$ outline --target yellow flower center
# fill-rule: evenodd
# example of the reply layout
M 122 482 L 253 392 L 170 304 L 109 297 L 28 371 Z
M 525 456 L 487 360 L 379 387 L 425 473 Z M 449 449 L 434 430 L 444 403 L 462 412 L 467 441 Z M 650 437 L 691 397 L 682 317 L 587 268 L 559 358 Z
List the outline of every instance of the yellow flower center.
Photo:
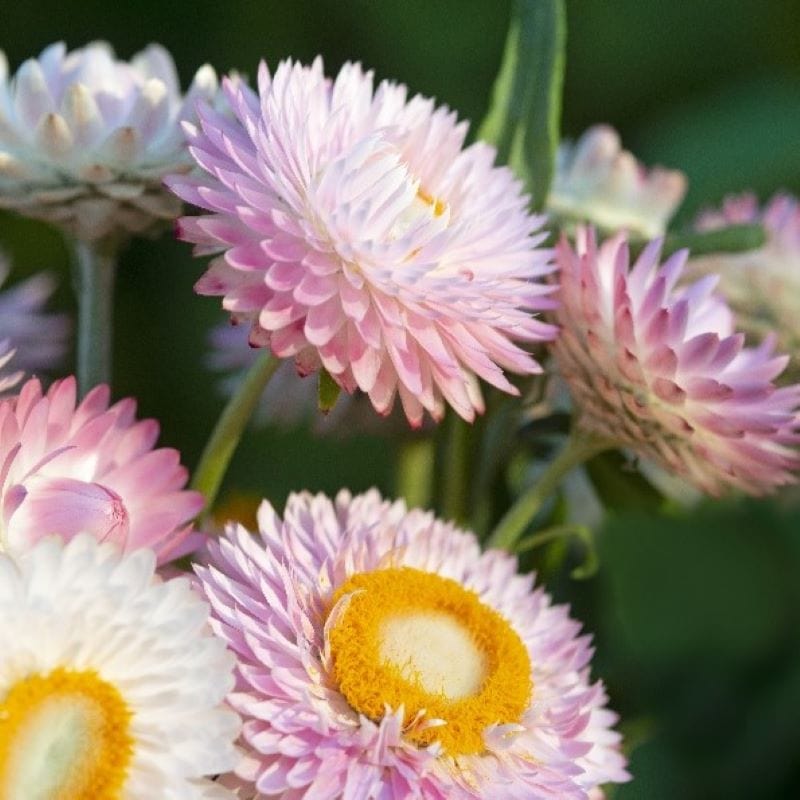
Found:
M 333 603 L 346 598 L 332 619 L 329 637 L 334 675 L 341 693 L 353 709 L 376 721 L 382 718 L 387 707 L 394 710 L 403 707 L 407 738 L 421 747 L 438 741 L 446 753 L 453 756 L 481 753 L 484 749 L 484 731 L 489 725 L 518 723 L 530 703 L 533 689 L 529 656 L 519 636 L 499 613 L 481 603 L 477 595 L 450 579 L 407 567 L 355 574 L 336 591 Z M 427 720 L 439 720 L 445 724 L 426 726 L 410 725 L 423 712 Z
M 420 187 L 417 192 L 417 198 L 433 209 L 434 216 L 438 217 L 442 215 L 446 209 L 447 206 L 445 202 L 440 199 L 435 197 Z
M 0 700 L 0 798 L 6 800 L 119 800 L 133 753 L 133 740 L 130 730 L 131 712 L 117 689 L 102 679 L 93 671 L 74 671 L 58 668 L 47 674 L 32 674 L 14 683 Z

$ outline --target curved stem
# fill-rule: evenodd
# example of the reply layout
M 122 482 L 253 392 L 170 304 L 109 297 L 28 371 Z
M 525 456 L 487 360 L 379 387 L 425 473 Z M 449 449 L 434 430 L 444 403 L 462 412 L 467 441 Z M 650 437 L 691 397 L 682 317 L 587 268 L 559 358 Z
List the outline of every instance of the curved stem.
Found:
M 409 508 L 429 508 L 432 498 L 432 487 L 434 471 L 434 451 L 432 437 L 412 437 L 400 443 L 397 457 L 395 487 L 397 496 L 404 498 Z
M 76 369 L 79 392 L 82 397 L 93 387 L 102 383 L 110 383 L 112 374 L 113 302 L 118 244 L 112 241 L 87 242 L 77 239 L 71 242 L 74 259 L 74 285 L 78 303 L 77 360 Z
M 281 363 L 269 350 L 265 350 L 258 358 L 245 377 L 235 395 L 231 398 L 220 417 L 205 447 L 191 483 L 192 488 L 204 494 L 206 499 L 205 513 L 212 507 L 236 448 L 265 387 Z
M 515 548 L 517 554 L 532 550 L 566 537 L 574 537 L 581 543 L 584 549 L 584 561 L 572 570 L 571 577 L 578 580 L 586 579 L 596 574 L 599 565 L 599 561 L 592 532 L 588 526 L 580 524 L 569 523 L 562 525 L 558 525 L 531 535 L 519 541 Z
M 557 488 L 568 473 L 595 455 L 613 446 L 611 442 L 579 430 L 574 429 L 563 449 L 547 467 L 537 482 L 520 496 L 500 521 L 487 541 L 487 547 L 501 548 L 513 550 L 519 538 L 524 532 L 544 503 Z

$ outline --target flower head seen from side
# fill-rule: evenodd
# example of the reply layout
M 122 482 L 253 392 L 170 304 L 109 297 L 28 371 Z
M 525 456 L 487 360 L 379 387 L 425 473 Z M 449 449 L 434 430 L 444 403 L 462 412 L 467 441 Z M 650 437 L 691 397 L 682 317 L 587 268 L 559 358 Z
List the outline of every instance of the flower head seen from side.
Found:
M 47 47 L 38 58 L 26 60 L 11 78 L 5 56 L 0 51 L 0 207 L 54 223 L 81 239 L 94 240 L 114 234 L 139 233 L 178 216 L 181 204 L 161 186 L 164 175 L 191 168 L 179 120 L 192 116 L 197 98 L 212 98 L 217 90 L 217 78 L 211 66 L 201 67 L 185 97 L 181 93 L 175 66 L 167 50 L 152 44 L 129 62 L 117 59 L 108 43 L 95 42 L 69 53 L 62 42 Z
M 792 473 L 800 466 L 797 444 L 800 439 L 800 385 L 777 388 L 773 381 L 787 365 L 788 357 L 773 355 L 774 341 L 771 337 L 755 348 L 744 347 L 744 334 L 734 332 L 731 311 L 713 292 L 717 278 L 711 275 L 683 288 L 677 285 L 688 254 L 682 250 L 659 265 L 660 241 L 650 242 L 631 268 L 625 235 L 619 234 L 598 247 L 593 229 L 579 229 L 575 249 L 564 237 L 556 249 L 561 278 L 561 307 L 556 316 L 563 329 L 554 349 L 559 368 L 570 387 L 578 412 L 578 428 L 617 446 L 623 446 L 681 476 L 706 493 L 716 495 L 731 487 L 759 495 L 797 479 Z
M 135 420 L 136 402 L 129 397 L 109 407 L 109 387 L 96 387 L 76 406 L 76 380 L 70 378 L 55 382 L 45 394 L 36 378 L 25 382 L 18 396 L 0 401 L 0 551 L 21 552 L 46 535 L 54 534 L 67 538 L 86 531 L 100 540 L 114 541 L 128 550 L 148 547 L 156 552 L 160 564 L 179 556 L 191 540 L 191 519 L 202 509 L 203 499 L 200 493 L 182 490 L 188 477 L 175 450 L 167 448 L 153 449 L 160 429 L 154 420 Z
M 713 272 L 720 276 L 720 289 L 736 314 L 737 321 L 748 334 L 760 337 L 771 330 L 776 333 L 780 347 L 790 353 L 800 353 L 800 204 L 796 198 L 785 194 L 777 194 L 761 208 L 754 194 L 727 197 L 721 209 L 703 212 L 695 223 L 698 230 L 712 230 L 736 224 L 763 224 L 767 241 L 759 249 L 737 253 L 721 253 L 691 258 L 687 266 L 688 276 L 697 277 Z M 798 377 L 798 365 L 790 364 L 789 372 Z
M 608 231 L 624 230 L 647 239 L 662 234 L 686 192 L 687 180 L 682 172 L 658 167 L 648 170 L 629 152 L 622 149 L 619 134 L 607 125 L 596 125 L 589 129 L 574 143 L 565 142 L 559 148 L 555 173 L 547 204 L 548 211 L 567 220 L 588 222 Z
M 259 534 L 254 536 L 240 526 L 230 526 L 225 537 L 210 543 L 209 564 L 196 569 L 212 608 L 212 626 L 238 656 L 238 685 L 228 700 L 243 717 L 243 758 L 235 772 L 254 785 L 254 796 L 341 799 L 383 797 L 395 800 L 461 798 L 586 798 L 594 786 L 628 779 L 603 686 L 589 681 L 590 645 L 577 624 L 526 576 L 516 575 L 516 559 L 501 551 L 481 552 L 475 537 L 420 511 L 407 511 L 403 502 L 388 503 L 374 491 L 357 497 L 342 491 L 335 500 L 307 494 L 290 496 L 282 521 L 266 502 L 259 511 Z
M 232 768 L 237 757 L 234 745 L 240 721 L 222 701 L 233 686 L 233 657 L 207 627 L 208 608 L 185 578 L 162 581 L 154 576 L 154 554 L 142 550 L 124 557 L 116 546 L 83 534 L 66 543 L 54 536 L 13 557 L 0 553 L 0 753 L 0 796 L 7 798 L 81 800 L 107 798 L 146 800 L 153 798 L 221 799 L 230 795 L 217 787 L 209 778 Z
M 70 329 L 70 321 L 66 315 L 46 312 L 45 306 L 55 289 L 55 283 L 51 276 L 45 273 L 40 273 L 24 280 L 0 292 L 0 340 L 7 340 L 15 351 L 13 365 L 23 372 L 32 373 L 51 372 L 58 368 L 66 353 Z M 0 254 L 0 287 L 4 284 L 9 272 L 9 262 Z
M 363 390 L 380 413 L 389 413 L 397 394 L 412 425 L 420 425 L 425 410 L 438 420 L 448 404 L 469 421 L 484 408 L 477 377 L 507 392 L 518 393 L 502 370 L 525 374 L 540 372 L 540 365 L 520 344 L 550 340 L 556 331 L 531 313 L 552 307 L 551 288 L 539 280 L 552 270 L 551 252 L 541 248 L 543 218 L 530 216 L 521 186 L 508 169 L 494 166 L 495 149 L 479 142 L 463 149 L 466 127 L 448 110 L 419 95 L 408 100 L 406 87 L 384 81 L 374 90 L 372 74 L 347 63 L 333 80 L 325 78 L 320 58 L 310 68 L 285 60 L 273 75 L 261 64 L 258 95 L 238 79 L 225 82 L 232 118 L 204 108 L 198 125 L 187 125 L 191 153 L 205 174 L 171 179 L 167 183 L 183 199 L 211 213 L 180 220 L 179 236 L 196 244 L 199 254 L 219 253 L 196 286 L 198 293 L 223 297 L 223 308 L 252 325 L 251 344 L 269 347 L 277 357 L 294 358 L 301 374 L 324 368 L 345 391 Z

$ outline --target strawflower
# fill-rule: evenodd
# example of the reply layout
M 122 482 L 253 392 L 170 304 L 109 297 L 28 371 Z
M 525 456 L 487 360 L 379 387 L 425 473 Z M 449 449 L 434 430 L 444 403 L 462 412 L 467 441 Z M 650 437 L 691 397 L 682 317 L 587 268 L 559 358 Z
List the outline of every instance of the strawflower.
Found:
M 185 97 L 181 94 L 175 66 L 167 50 L 152 44 L 128 62 L 117 60 L 109 44 L 96 42 L 69 52 L 62 42 L 47 47 L 38 58 L 26 60 L 10 78 L 5 55 L 0 51 L 0 206 L 58 225 L 80 239 L 93 241 L 110 235 L 138 233 L 174 219 L 180 212 L 180 202 L 162 187 L 162 178 L 167 174 L 191 169 L 179 120 L 191 117 L 197 98 L 212 98 L 217 90 L 216 74 L 210 66 L 201 67 Z
M 699 230 L 713 230 L 731 225 L 761 223 L 764 227 L 767 239 L 763 246 L 755 250 L 736 253 L 721 253 L 690 259 L 686 269 L 690 276 L 699 276 L 713 272 L 720 275 L 720 289 L 736 314 L 737 321 L 747 333 L 760 337 L 773 330 L 777 335 L 780 348 L 791 353 L 800 353 L 800 205 L 795 197 L 778 193 L 761 208 L 752 193 L 726 198 L 721 209 L 703 212 L 695 223 Z M 792 364 L 793 375 L 798 376 L 797 365 Z
M 0 553 L 0 795 L 9 800 L 99 800 L 104 797 L 131 800 L 222 800 L 233 796 L 209 778 L 230 769 L 238 759 L 234 744 L 240 721 L 222 702 L 233 685 L 233 660 L 223 643 L 207 629 L 208 607 L 191 588 L 187 578 L 162 581 L 154 576 L 154 554 L 144 550 L 125 556 L 111 543 L 100 544 L 87 534 L 65 543 L 54 536 L 13 557 Z
M 687 181 L 683 172 L 656 167 L 648 170 L 629 152 L 622 149 L 620 138 L 615 130 L 605 125 L 596 125 L 586 131 L 575 143 L 565 142 L 559 148 L 555 175 L 547 203 L 547 210 L 564 220 L 589 222 L 607 231 L 622 229 L 644 238 L 651 238 L 662 234 L 686 192 Z
M 180 465 L 178 452 L 168 448 L 153 449 L 160 430 L 153 419 L 135 420 L 136 402 L 129 397 L 109 407 L 109 387 L 96 387 L 76 407 L 76 385 L 72 377 L 54 383 L 45 394 L 36 378 L 24 383 L 18 396 L 0 401 L 0 551 L 21 552 L 46 535 L 54 534 L 67 538 L 86 531 L 100 540 L 114 541 L 127 550 L 151 548 L 161 564 L 181 554 L 193 542 L 190 521 L 204 505 L 201 494 L 183 490 L 188 472 Z
M 282 521 L 266 501 L 260 509 L 258 535 L 232 524 L 223 538 L 210 542 L 209 564 L 196 569 L 212 608 L 212 626 L 236 654 L 238 683 L 228 702 L 244 717 L 242 740 L 245 755 L 234 772 L 254 789 L 241 797 L 343 800 L 380 797 L 388 800 L 482 798 L 586 800 L 599 784 L 628 779 L 603 685 L 589 681 L 591 646 L 564 606 L 555 606 L 531 577 L 516 574 L 516 559 L 499 550 L 482 553 L 475 537 L 420 511 L 408 511 L 402 502 L 388 503 L 374 491 L 355 497 L 342 491 L 334 502 L 321 495 L 291 495 Z
M 773 381 L 787 365 L 788 357 L 773 355 L 774 337 L 755 348 L 744 347 L 744 335 L 734 331 L 732 314 L 722 299 L 713 293 L 717 278 L 711 275 L 685 287 L 677 286 L 688 254 L 681 250 L 659 265 L 660 241 L 650 243 L 631 267 L 625 234 L 619 234 L 598 247 L 593 229 L 579 229 L 575 248 L 563 237 L 556 251 L 561 274 L 561 306 L 556 316 L 563 329 L 554 347 L 559 369 L 570 387 L 577 410 L 579 435 L 596 438 L 601 445 L 626 447 L 689 481 L 702 491 L 715 495 L 733 487 L 757 496 L 796 479 L 794 472 L 800 465 L 798 450 L 800 385 L 777 388 Z
M 535 358 L 514 342 L 531 343 L 551 339 L 555 329 L 532 316 L 532 312 L 552 307 L 550 288 L 538 280 L 552 270 L 549 251 L 539 248 L 543 218 L 528 214 L 528 199 L 509 169 L 492 166 L 496 151 L 481 142 L 463 149 L 467 127 L 448 110 L 419 95 L 408 100 L 406 87 L 384 81 L 374 90 L 372 74 L 347 63 L 333 81 L 325 78 L 320 58 L 310 68 L 285 60 L 272 77 L 264 63 L 258 71 L 258 95 L 238 79 L 224 82 L 232 117 L 203 107 L 198 125 L 186 125 L 191 152 L 205 175 L 172 178 L 168 183 L 181 198 L 211 213 L 180 220 L 179 236 L 196 244 L 199 254 L 219 253 L 196 286 L 198 293 L 222 297 L 224 308 L 252 326 L 250 341 L 282 358 L 294 358 L 302 374 L 324 368 L 346 392 L 364 391 L 380 413 L 389 413 L 397 394 L 412 425 L 420 425 L 425 409 L 438 420 L 448 404 L 469 421 L 484 408 L 478 377 L 508 393 L 518 393 L 502 370 L 525 374 L 541 371 Z

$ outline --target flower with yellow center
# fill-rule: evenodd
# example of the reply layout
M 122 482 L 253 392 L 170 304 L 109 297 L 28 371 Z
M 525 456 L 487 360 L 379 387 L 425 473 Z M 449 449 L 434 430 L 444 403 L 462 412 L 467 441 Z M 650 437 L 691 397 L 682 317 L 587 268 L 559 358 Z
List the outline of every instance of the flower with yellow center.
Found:
M 189 798 L 208 800 L 232 796 L 207 778 L 234 766 L 238 719 L 221 703 L 233 684 L 231 656 L 207 628 L 208 607 L 193 593 L 187 580 L 160 581 L 154 574 L 155 556 L 144 549 L 123 558 L 113 544 L 100 544 L 92 537 L 82 534 L 66 544 L 52 536 L 15 558 L 0 554 L 0 796 L 4 800 L 140 800 Z
M 212 608 L 212 626 L 237 654 L 238 686 L 227 700 L 244 718 L 242 744 L 247 753 L 235 770 L 241 798 L 290 797 L 294 800 L 384 798 L 391 800 L 477 798 L 586 800 L 599 784 L 628 779 L 602 685 L 589 682 L 589 639 L 578 635 L 580 627 L 526 576 L 517 575 L 515 559 L 500 551 L 481 552 L 475 537 L 420 511 L 407 511 L 403 503 L 387 503 L 374 491 L 356 498 L 343 491 L 335 500 L 306 494 L 291 496 L 282 521 L 266 502 L 260 507 L 258 536 L 231 524 L 224 538 L 210 545 L 210 562 L 196 570 Z

